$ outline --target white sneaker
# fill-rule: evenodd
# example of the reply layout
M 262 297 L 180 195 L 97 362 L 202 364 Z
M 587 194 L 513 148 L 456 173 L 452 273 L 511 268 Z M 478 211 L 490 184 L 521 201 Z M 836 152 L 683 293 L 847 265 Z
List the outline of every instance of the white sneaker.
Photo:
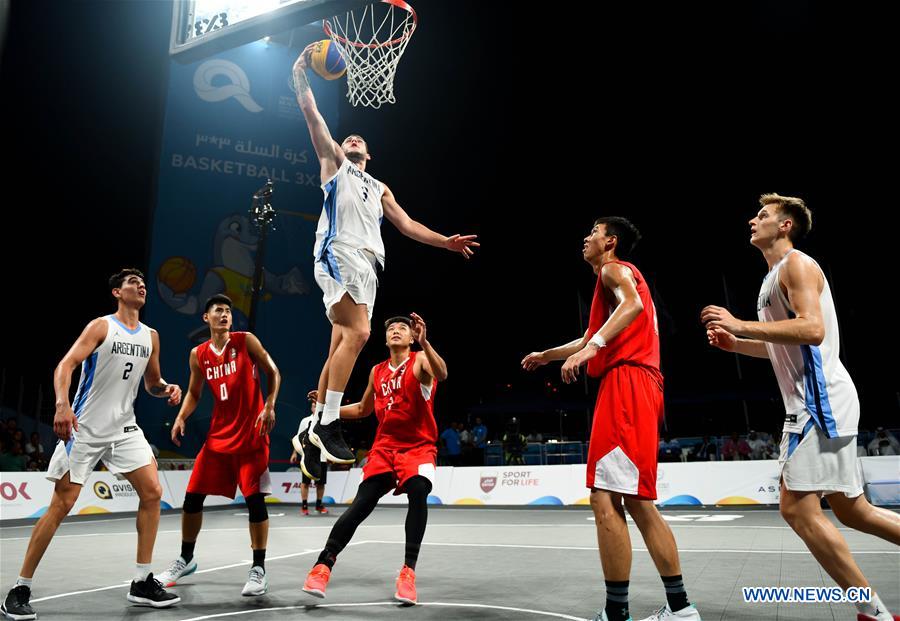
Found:
M 193 557 L 191 561 L 186 563 L 180 555 L 170 565 L 165 571 L 158 575 L 157 579 L 165 587 L 169 587 L 174 586 L 179 579 L 195 572 L 198 566 L 196 561 Z
M 268 581 L 265 570 L 258 566 L 252 566 L 248 575 L 248 579 L 242 590 L 242 596 L 259 596 L 265 594 L 268 589 Z
M 676 612 L 672 611 L 667 604 L 650 616 L 639 621 L 701 621 L 700 614 L 693 604 L 691 604 L 685 608 Z

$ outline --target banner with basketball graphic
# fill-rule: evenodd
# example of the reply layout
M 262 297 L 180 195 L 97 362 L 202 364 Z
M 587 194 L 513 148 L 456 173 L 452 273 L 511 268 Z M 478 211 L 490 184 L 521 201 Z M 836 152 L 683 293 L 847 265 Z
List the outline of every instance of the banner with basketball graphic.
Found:
M 260 248 L 260 232 L 248 216 L 252 195 L 270 179 L 274 187 L 270 202 L 277 214 L 265 248 L 263 293 L 258 303 L 255 333 L 272 355 L 284 378 L 277 406 L 279 421 L 271 441 L 271 459 L 286 459 L 290 454 L 289 438 L 300 418 L 308 414 L 306 391 L 315 384 L 329 343 L 330 329 L 312 273 L 314 234 L 323 201 L 318 161 L 293 89 L 292 66 L 302 48 L 322 34 L 309 29 L 309 41 L 294 41 L 294 48 L 258 41 L 185 66 L 172 62 L 159 169 L 157 203 L 153 218 L 148 279 L 148 301 L 142 320 L 160 332 L 162 374 L 167 381 L 179 383 L 186 391 L 189 376 L 188 359 L 191 348 L 209 337 L 202 319 L 204 301 L 214 294 L 227 294 L 233 301 L 234 330 L 247 330 L 255 261 Z M 138 419 L 148 439 L 160 449 L 162 457 L 195 457 L 206 435 L 211 411 L 211 399 L 205 399 L 189 421 L 181 449 L 169 441 L 169 425 L 177 412 L 160 401 L 142 397 L 137 407 Z M 307 72 L 320 111 L 331 129 L 337 129 L 341 81 L 328 81 Z

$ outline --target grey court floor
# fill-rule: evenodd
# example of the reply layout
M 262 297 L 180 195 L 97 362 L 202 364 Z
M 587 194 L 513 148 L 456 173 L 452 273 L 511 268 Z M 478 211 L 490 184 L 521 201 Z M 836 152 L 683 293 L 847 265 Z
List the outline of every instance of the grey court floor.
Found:
M 592 517 L 588 508 L 520 509 L 432 508 L 416 573 L 420 606 L 401 607 L 391 599 L 403 557 L 405 507 L 379 507 L 359 529 L 351 545 L 339 556 L 324 601 L 308 596 L 299 589 L 342 507 L 333 508 L 331 516 L 302 516 L 294 505 L 270 505 L 271 527 L 266 564 L 271 588 L 266 596 L 248 598 L 240 596 L 251 558 L 245 513 L 235 508 L 207 511 L 195 552 L 200 570 L 175 587 L 183 602 L 165 611 L 131 606 L 125 599 L 134 561 L 135 540 L 134 517 L 67 521 L 60 528 L 35 577 L 32 602 L 41 620 L 137 619 L 158 621 L 216 619 L 306 619 L 495 620 L 590 619 L 605 600 Z M 737 510 L 664 511 L 679 544 L 687 591 L 705 620 L 810 619 L 855 620 L 855 608 L 845 603 L 745 604 L 741 586 L 834 586 L 775 510 Z M 860 566 L 890 609 L 900 611 L 900 554 L 896 545 L 842 528 Z M 630 593 L 632 616 L 638 620 L 665 603 L 662 585 L 636 528 L 631 526 L 634 559 Z M 4 595 L 15 580 L 30 532 L 29 525 L 0 526 L 0 582 Z M 159 573 L 180 550 L 179 513 L 162 515 L 153 566 Z

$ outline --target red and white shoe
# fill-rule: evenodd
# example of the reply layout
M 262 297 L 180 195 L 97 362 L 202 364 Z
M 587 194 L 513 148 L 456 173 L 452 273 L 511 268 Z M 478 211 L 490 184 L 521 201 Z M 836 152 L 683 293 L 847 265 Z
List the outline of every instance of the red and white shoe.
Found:
M 303 591 L 318 598 L 325 598 L 325 593 L 330 576 L 331 571 L 327 565 L 321 563 L 314 566 L 307 576 L 306 580 L 302 588 Z
M 401 602 L 412 605 L 417 604 L 417 595 L 415 583 L 415 574 L 414 570 L 404 564 L 396 583 L 396 591 L 394 595 L 394 599 Z

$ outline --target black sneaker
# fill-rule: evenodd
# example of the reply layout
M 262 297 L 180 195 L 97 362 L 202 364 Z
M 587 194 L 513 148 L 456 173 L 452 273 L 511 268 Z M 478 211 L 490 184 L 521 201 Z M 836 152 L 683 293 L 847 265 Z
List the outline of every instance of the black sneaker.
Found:
M 309 438 L 308 432 L 303 432 L 300 436 L 301 452 L 300 467 L 304 474 L 312 480 L 317 481 L 322 477 L 321 454 L 321 449 L 313 444 Z
M 128 601 L 139 605 L 150 606 L 156 608 L 163 608 L 171 606 L 180 602 L 180 597 L 172 593 L 167 592 L 161 583 L 150 573 L 144 581 L 132 581 L 129 594 L 127 596 Z
M 37 619 L 37 615 L 29 603 L 31 592 L 30 588 L 25 585 L 19 585 L 10 590 L 4 602 L 0 607 L 5 616 L 16 621 L 24 621 Z
M 327 460 L 334 463 L 351 464 L 355 463 L 355 457 L 348 447 L 343 438 L 339 421 L 334 421 L 326 425 L 322 425 L 319 421 L 309 432 L 309 439 L 311 443 L 321 449 Z

